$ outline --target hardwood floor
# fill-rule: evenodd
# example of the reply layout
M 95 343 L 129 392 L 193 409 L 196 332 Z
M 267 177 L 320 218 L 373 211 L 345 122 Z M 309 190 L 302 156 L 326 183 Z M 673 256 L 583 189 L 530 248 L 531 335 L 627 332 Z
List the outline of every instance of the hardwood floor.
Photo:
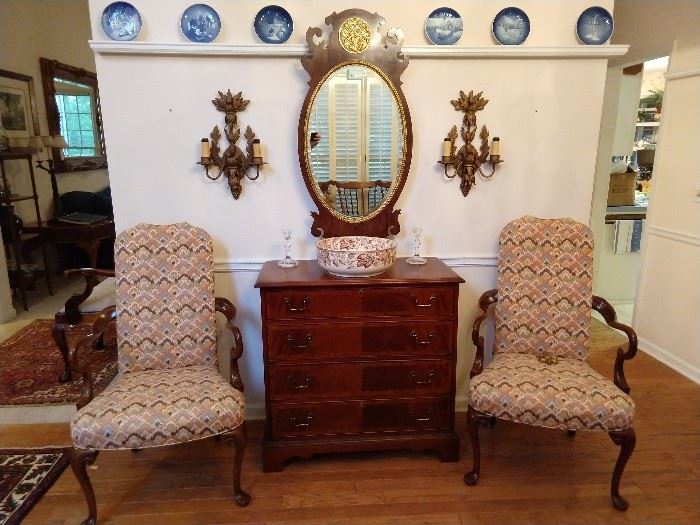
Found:
M 280 473 L 262 474 L 261 451 L 262 421 L 251 422 L 242 483 L 254 498 L 248 508 L 237 508 L 231 497 L 232 444 L 211 440 L 138 452 L 102 452 L 97 459 L 97 469 L 89 471 L 97 494 L 99 523 L 108 524 L 236 524 L 435 525 L 486 523 L 502 524 L 593 523 L 619 524 L 700 523 L 700 387 L 641 352 L 627 367 L 627 375 L 637 406 L 636 425 L 637 445 L 622 479 L 621 492 L 631 503 L 627 513 L 613 510 L 609 497 L 610 478 L 618 449 L 605 433 L 580 433 L 571 439 L 564 432 L 533 428 L 499 421 L 495 427 L 481 429 L 482 473 L 478 486 L 466 487 L 461 478 L 471 465 L 465 414 L 457 414 L 462 457 L 458 463 L 440 463 L 434 455 L 404 452 L 330 455 L 303 461 L 293 461 Z M 86 516 L 85 502 L 76 480 L 69 468 L 25 519 L 25 525 L 76 524 Z M 4 426 L 0 432 L 0 446 L 33 446 L 69 444 L 67 424 Z M 600 351 L 615 345 L 618 336 L 598 327 L 594 330 L 595 348 L 590 361 L 595 368 L 610 377 L 615 351 Z

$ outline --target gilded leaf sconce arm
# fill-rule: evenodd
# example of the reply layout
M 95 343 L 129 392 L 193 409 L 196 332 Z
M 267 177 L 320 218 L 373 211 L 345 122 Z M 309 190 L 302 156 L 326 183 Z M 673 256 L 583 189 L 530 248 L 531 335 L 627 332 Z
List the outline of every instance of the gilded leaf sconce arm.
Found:
M 250 126 L 247 126 L 244 136 L 246 140 L 246 150 L 245 154 L 236 144 L 240 137 L 240 129 L 238 123 L 238 113 L 245 110 L 250 101 L 242 98 L 242 91 L 233 96 L 229 88 L 226 94 L 219 90 L 217 98 L 211 101 L 217 109 L 225 114 L 225 123 L 224 132 L 228 145 L 222 154 L 219 144 L 221 134 L 218 125 L 214 127 L 210 135 L 210 139 L 205 138 L 201 139 L 201 158 L 199 163 L 205 167 L 205 175 L 211 180 L 218 180 L 223 174 L 228 181 L 230 191 L 234 199 L 238 199 L 242 191 L 241 182 L 244 176 L 251 180 L 256 180 L 259 176 L 259 169 L 264 163 L 260 142 L 256 137 Z M 212 177 L 209 172 L 210 168 L 218 168 L 218 173 Z M 249 175 L 249 169 L 255 166 L 255 175 Z
M 494 175 L 497 165 L 503 161 L 500 155 L 500 137 L 494 137 L 490 149 L 488 144 L 489 132 L 484 124 L 479 134 L 480 142 L 479 151 L 472 143 L 476 137 L 477 125 L 476 113 L 484 108 L 489 101 L 481 96 L 483 92 L 475 94 L 471 90 L 467 96 L 460 90 L 460 98 L 450 101 L 456 110 L 465 112 L 461 129 L 461 136 L 464 143 L 456 152 L 456 142 L 458 137 L 457 126 L 453 126 L 443 142 L 442 159 L 438 162 L 443 165 L 445 174 L 450 180 L 458 175 L 461 179 L 460 187 L 463 196 L 467 197 L 472 186 L 476 185 L 476 173 L 478 172 L 482 178 L 489 179 Z M 490 164 L 490 170 L 488 173 L 483 169 Z

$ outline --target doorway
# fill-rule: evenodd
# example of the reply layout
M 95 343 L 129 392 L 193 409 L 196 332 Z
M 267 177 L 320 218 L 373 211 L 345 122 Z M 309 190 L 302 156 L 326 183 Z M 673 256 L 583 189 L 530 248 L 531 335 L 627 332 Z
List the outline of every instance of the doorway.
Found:
M 662 116 L 662 106 L 668 57 L 664 57 L 609 72 L 608 81 L 616 79 L 617 92 L 609 96 L 617 99 L 616 110 L 609 136 L 611 144 L 602 145 L 603 133 L 599 150 L 599 163 L 604 164 L 605 151 L 611 151 L 607 194 L 602 187 L 597 199 L 605 201 L 593 206 L 592 225 L 596 234 L 596 252 L 597 260 L 595 280 L 595 293 L 604 297 L 614 306 L 621 322 L 632 325 L 642 258 L 644 230 L 649 199 L 654 187 L 653 168 L 656 148 Z M 601 177 L 602 165 L 597 175 Z

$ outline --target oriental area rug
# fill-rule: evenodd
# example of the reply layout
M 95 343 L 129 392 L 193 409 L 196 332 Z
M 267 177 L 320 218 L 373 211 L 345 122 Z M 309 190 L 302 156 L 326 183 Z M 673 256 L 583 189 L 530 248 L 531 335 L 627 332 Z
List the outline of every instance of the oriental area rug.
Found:
M 82 382 L 80 374 L 74 373 L 74 381 L 62 384 L 57 380 L 63 371 L 63 360 L 51 334 L 53 320 L 41 319 L 33 322 L 0 344 L 0 405 L 34 405 L 73 404 L 79 399 Z M 95 395 L 101 392 L 117 373 L 116 348 L 93 351 L 89 353 Z M 80 324 L 68 330 L 68 342 L 71 346 L 81 337 L 90 332 L 90 324 Z
M 0 525 L 18 525 L 44 494 L 58 478 L 69 463 L 69 448 L 47 448 L 45 449 L 0 449 Z

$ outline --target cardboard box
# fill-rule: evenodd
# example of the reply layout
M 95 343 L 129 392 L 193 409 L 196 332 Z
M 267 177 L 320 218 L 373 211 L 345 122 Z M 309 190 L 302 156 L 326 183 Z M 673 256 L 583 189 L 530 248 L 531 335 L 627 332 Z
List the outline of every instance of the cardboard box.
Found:
M 629 167 L 627 173 L 611 173 L 610 178 L 607 206 L 626 206 L 635 205 L 636 173 Z

